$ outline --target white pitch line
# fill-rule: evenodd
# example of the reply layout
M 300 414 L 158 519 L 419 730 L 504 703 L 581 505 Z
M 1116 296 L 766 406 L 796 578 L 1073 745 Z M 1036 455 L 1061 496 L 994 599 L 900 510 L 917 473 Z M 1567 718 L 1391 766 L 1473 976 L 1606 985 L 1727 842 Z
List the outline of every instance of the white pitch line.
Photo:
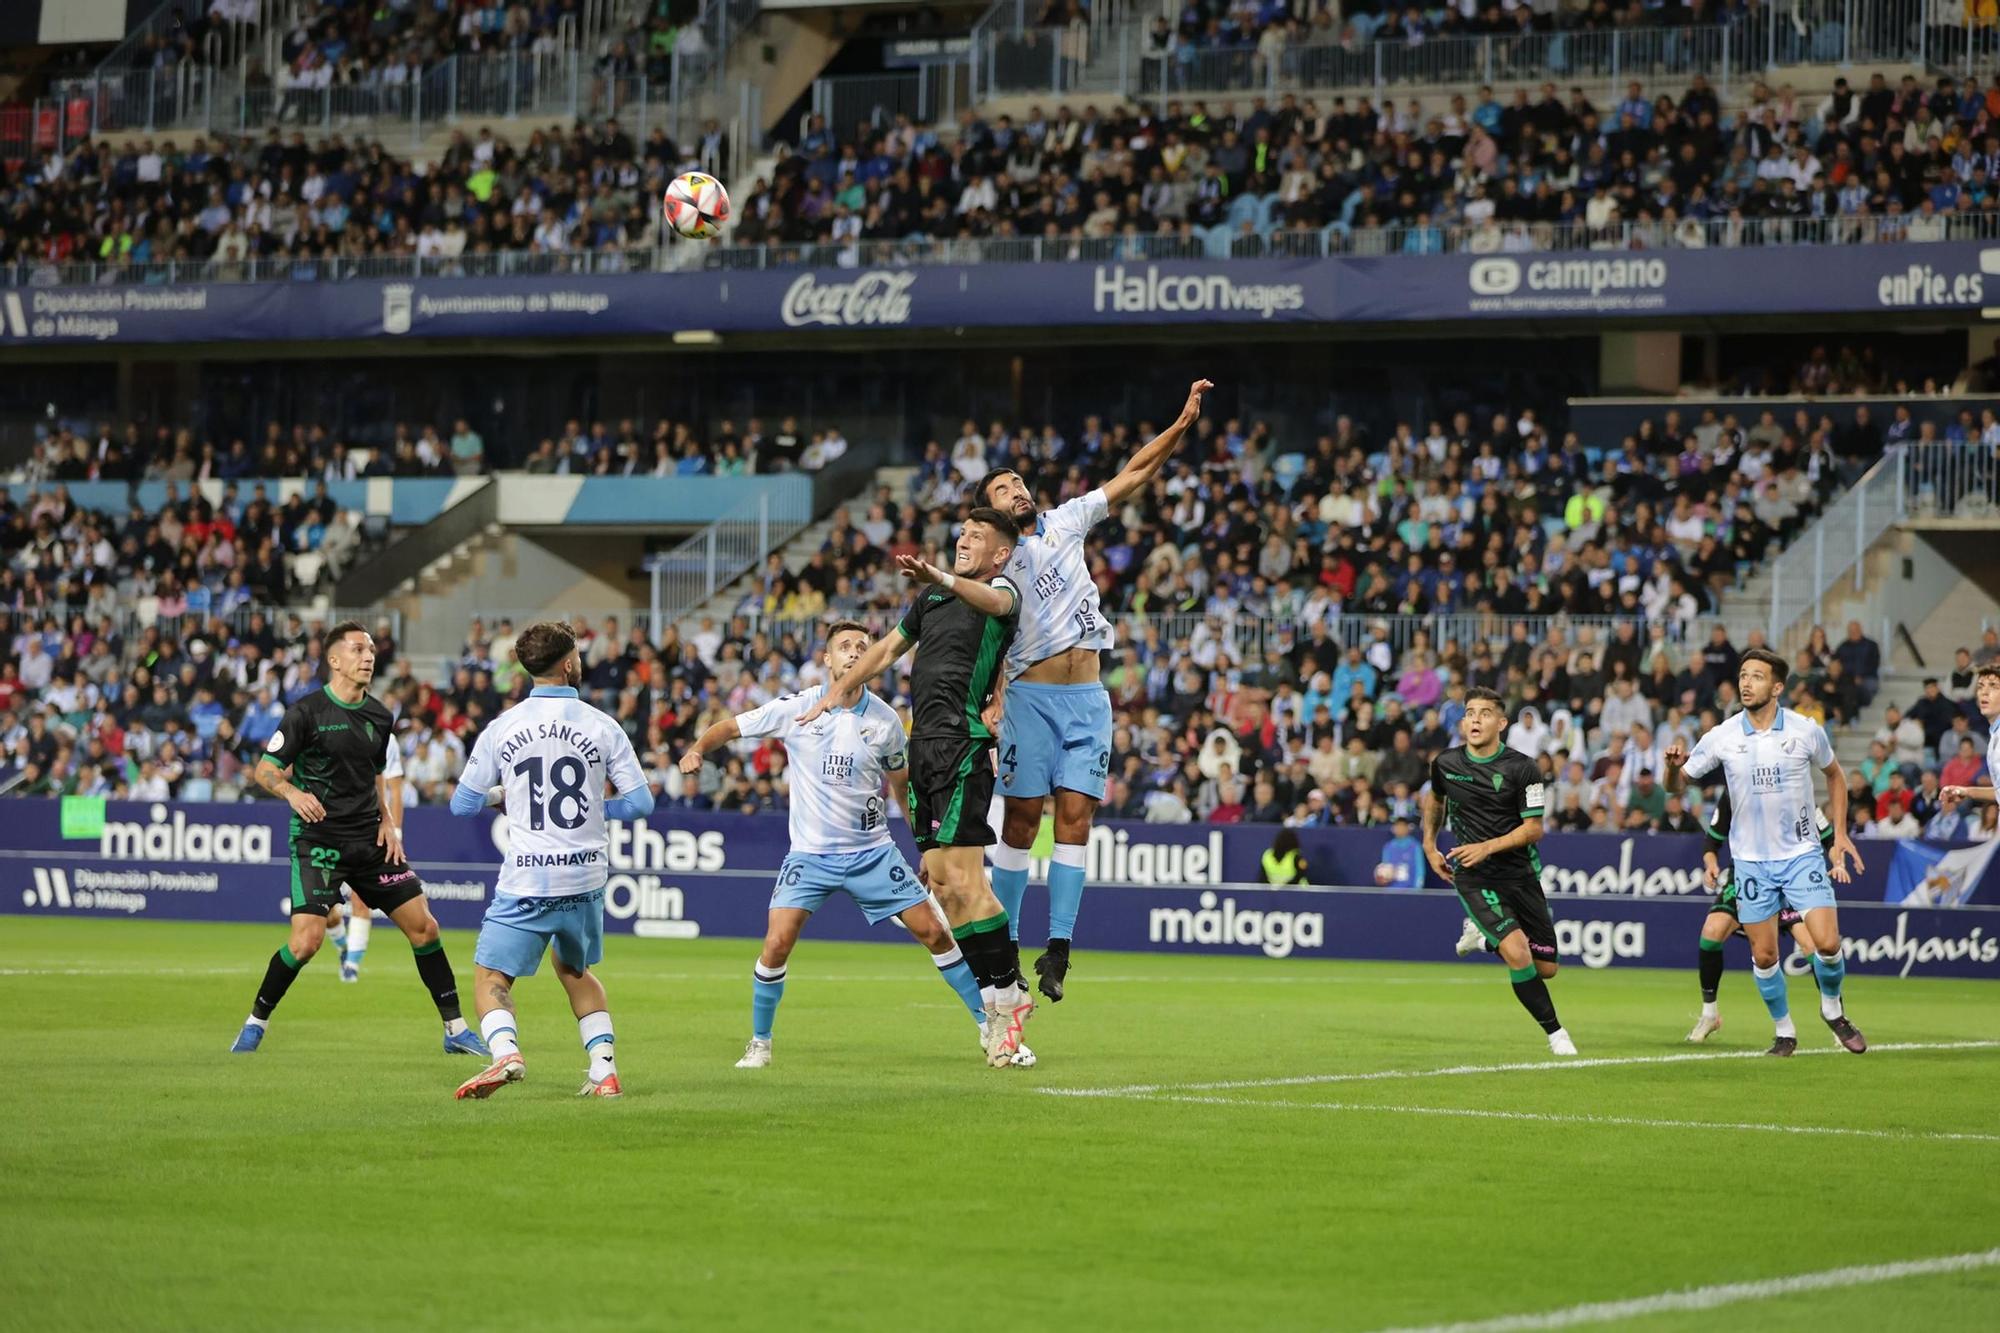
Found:
M 1603 1126 L 1765 1132 L 1815 1136 L 1851 1137 L 1908 1141 L 2000 1143 L 2000 1134 L 1877 1129 L 1750 1122 L 1727 1122 L 1493 1110 L 1481 1108 L 1458 1108 L 1324 1101 L 1248 1100 L 1234 1098 L 1168 1094 L 1132 1096 L 1129 1101 L 1167 1102 L 1255 1109 L 1267 1108 L 1381 1113 L 1459 1118 L 1491 1119 Z
M 1589 1303 L 1540 1313 L 1520 1314 L 1480 1320 L 1386 1330 L 1382 1333 L 1517 1333 L 1629 1320 L 1662 1313 L 1707 1310 L 1742 1302 L 1919 1277 L 1967 1272 L 2000 1266 L 2000 1248 L 1920 1260 L 1847 1267 L 1777 1278 L 1694 1288 L 1620 1301 Z
M 1379 978 L 1348 976 L 1235 977 L 1091 976 L 1090 984 L 1201 985 L 1371 985 L 1419 985 L 1426 986 L 1491 984 L 1475 978 Z M 0 978 L 14 977 L 101 976 L 174 977 L 262 974 L 262 967 L 235 966 L 206 968 L 84 968 L 0 967 Z M 740 980 L 739 969 L 718 969 L 712 972 L 653 972 L 642 969 L 628 970 L 614 966 L 613 974 L 621 983 L 729 981 Z M 909 973 L 817 976 L 802 972 L 798 979 L 811 984 L 894 983 L 915 980 L 929 986 L 928 972 L 914 967 Z
M 1052 1096 L 1118 1098 L 1164 1093 L 1240 1090 L 1524 1072 L 1535 1072 L 1643 1065 L 1656 1065 L 1736 1059 L 1766 1058 L 1763 1051 L 1744 1050 L 1721 1052 L 1685 1052 L 1662 1055 L 1543 1060 L 1480 1065 L 1463 1065 L 1421 1070 L 1394 1070 L 1173 1084 L 1147 1084 L 1097 1088 L 1040 1087 L 1037 1091 Z M 2000 1048 L 2000 1040 L 1969 1040 L 1945 1042 L 1878 1043 L 1869 1047 L 1870 1052 L 1975 1050 Z M 1841 1047 L 1798 1049 L 1797 1057 L 1848 1054 Z

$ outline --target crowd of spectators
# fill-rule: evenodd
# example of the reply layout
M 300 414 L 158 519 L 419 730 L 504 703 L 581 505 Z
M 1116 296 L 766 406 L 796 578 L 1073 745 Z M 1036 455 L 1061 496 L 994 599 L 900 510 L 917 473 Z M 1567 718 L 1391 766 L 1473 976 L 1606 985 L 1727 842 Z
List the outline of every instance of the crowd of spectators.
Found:
M 1675 740 L 1689 741 L 1732 708 L 1736 660 L 1761 634 L 1732 637 L 1712 615 L 1717 597 L 1811 517 L 1857 461 L 1827 425 L 1667 417 L 1606 451 L 1552 436 L 1526 411 L 1371 433 L 1345 417 L 1307 449 L 1283 450 L 1264 422 L 1203 418 L 1159 477 L 1091 533 L 1086 558 L 1121 640 L 1104 665 L 1116 718 L 1108 812 L 1143 820 L 1375 825 L 1411 813 L 1432 752 L 1450 743 L 1467 686 L 1498 688 L 1513 720 L 1508 741 L 1545 767 L 1558 829 L 1690 829 L 1701 810 L 1665 795 L 1659 753 Z M 174 491 L 159 513 L 90 514 L 54 487 L 0 505 L 0 733 L 18 789 L 229 798 L 283 705 L 316 687 L 322 673 L 315 627 L 294 616 L 280 629 L 258 608 L 283 601 L 286 551 L 350 557 L 358 536 L 318 483 L 279 504 L 229 483 L 220 505 Z M 979 477 L 998 465 L 1018 469 L 1047 505 L 1083 495 L 1129 457 L 1154 426 L 1086 417 L 1071 428 L 965 424 L 950 445 L 933 441 L 902 493 L 887 487 L 836 513 L 822 546 L 795 570 L 775 551 L 723 621 L 666 628 L 578 621 L 589 696 L 629 730 L 665 801 L 703 808 L 765 811 L 786 801 L 782 744 L 746 742 L 690 780 L 674 766 L 688 741 L 714 720 L 822 679 L 814 639 L 830 617 L 890 625 L 910 595 L 891 557 L 945 548 Z M 1968 711 L 1972 665 L 2000 655 L 2000 633 L 1882 723 L 1881 752 L 1855 769 L 1857 829 L 1891 837 L 1918 829 L 1984 837 L 1978 818 L 1926 804 L 1983 757 L 1979 718 Z M 514 624 L 477 624 L 444 670 L 416 672 L 385 622 L 376 689 L 398 713 L 413 799 L 443 800 L 479 728 L 528 686 L 511 654 Z M 810 442 L 789 418 L 773 434 L 724 426 L 713 444 L 573 422 L 550 446 L 556 465 L 594 471 L 655 455 L 805 466 L 837 430 Z M 1837 645 L 1818 634 L 1799 652 L 1787 702 L 1844 735 L 1869 711 L 1883 674 L 1882 650 L 1855 624 Z M 161 457 L 143 438 L 116 447 Z
M 1553 81 L 1503 100 L 1491 90 L 1400 100 L 1359 95 L 1254 97 L 1246 106 L 1173 99 L 1164 107 L 1033 108 L 1022 121 L 964 111 L 948 136 L 897 117 L 893 125 L 832 126 L 810 118 L 793 155 L 741 199 L 735 240 L 805 245 L 893 239 L 1038 238 L 1106 254 L 1238 253 L 1513 251 L 1556 248 L 1736 245 L 1775 241 L 1923 241 L 2000 232 L 2000 76 L 1985 90 L 1941 76 L 1927 89 L 1912 77 L 1837 88 L 1817 103 L 1759 84 L 1728 110 L 1703 75 L 1694 75 L 1678 98 L 1631 81 L 1618 101 L 1600 106 L 1578 86 L 1562 97 Z
M 583 16 L 582 0 L 385 0 L 364 4 L 351 0 L 316 0 L 290 8 L 277 41 L 278 65 L 269 71 L 253 58 L 249 72 L 251 80 L 303 88 L 342 86 L 381 88 L 401 87 L 446 57 L 503 51 L 545 54 L 556 52 L 565 23 L 576 32 Z M 208 39 L 217 30 L 240 30 L 255 36 L 267 15 L 258 0 L 205 0 L 185 7 L 126 52 L 127 67 L 165 70 L 205 62 L 211 49 Z M 226 58 L 238 50 L 234 43 L 219 48 Z
M 64 263 L 96 262 L 98 281 L 165 281 L 165 260 L 198 265 L 191 275 L 236 281 L 253 273 L 308 281 L 331 276 L 330 260 L 361 268 L 376 260 L 422 261 L 431 273 L 562 272 L 584 251 L 597 271 L 650 264 L 649 251 L 664 239 L 655 201 L 671 176 L 697 165 L 716 172 L 726 160 L 728 138 L 713 121 L 683 146 L 657 127 L 639 144 L 613 119 L 533 130 L 519 146 L 483 128 L 475 137 L 457 133 L 437 162 L 400 159 L 377 141 L 334 133 L 316 143 L 272 125 L 260 136 L 139 139 L 118 148 L 93 141 L 0 167 L 0 263 L 24 266 L 30 284 L 58 284 Z
M 708 431 L 685 419 L 570 420 L 519 459 L 496 458 L 479 431 L 461 417 L 444 426 L 398 421 L 381 426 L 379 441 L 356 445 L 322 425 L 268 423 L 254 444 L 238 437 L 217 441 L 186 427 L 66 423 L 49 426 L 21 469 L 29 484 L 94 481 L 161 482 L 177 485 L 303 478 L 323 485 L 364 479 L 481 475 L 507 466 L 538 474 L 662 477 L 820 471 L 846 456 L 851 444 L 839 426 L 829 420 L 808 431 L 789 415 L 769 427 L 761 416 L 748 418 L 743 430 L 727 418 Z M 59 491 L 41 502 L 67 510 L 68 494 Z
M 360 515 L 336 506 L 322 482 L 278 502 L 260 481 L 243 489 L 227 483 L 218 504 L 171 484 L 159 509 L 148 510 L 133 496 L 122 515 L 83 509 L 61 485 L 23 494 L 0 488 L 0 610 L 49 621 L 42 629 L 59 637 L 48 649 L 60 657 L 62 635 L 113 637 L 101 622 L 129 611 L 147 623 L 226 615 L 248 607 L 281 605 L 321 577 L 335 578 L 364 546 L 365 530 Z M 311 577 L 301 577 L 294 567 L 294 557 L 310 557 Z

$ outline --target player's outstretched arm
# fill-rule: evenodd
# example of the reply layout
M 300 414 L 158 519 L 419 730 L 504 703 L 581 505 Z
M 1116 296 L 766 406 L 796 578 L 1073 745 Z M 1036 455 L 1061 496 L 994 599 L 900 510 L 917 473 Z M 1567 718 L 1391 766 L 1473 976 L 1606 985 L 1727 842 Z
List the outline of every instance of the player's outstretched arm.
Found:
M 998 618 L 1004 618 L 1013 614 L 1018 604 L 1018 594 L 1009 584 L 984 582 L 970 578 L 963 578 L 916 556 L 900 555 L 895 559 L 903 576 L 919 584 L 936 584 L 984 614 Z
M 724 745 L 741 738 L 741 730 L 737 719 L 732 716 L 713 724 L 702 733 L 682 756 L 678 766 L 682 774 L 693 775 L 699 772 L 707 754 Z
M 859 698 L 866 685 L 911 648 L 916 643 L 898 628 L 875 642 L 848 672 L 827 686 L 819 699 L 797 719 L 798 726 L 810 723 L 833 707 L 851 707 Z
M 1994 803 L 2000 799 L 1995 786 L 1979 786 L 1953 785 L 1942 788 L 1941 795 L 1943 808 L 1947 810 L 1953 809 L 1961 802 L 1981 802 Z
M 1102 487 L 1108 500 L 1113 505 L 1121 503 L 1149 483 L 1178 446 L 1185 432 L 1200 416 L 1203 395 L 1214 387 L 1211 381 L 1200 378 L 1191 387 L 1186 402 L 1177 420 L 1136 452 L 1126 466 Z

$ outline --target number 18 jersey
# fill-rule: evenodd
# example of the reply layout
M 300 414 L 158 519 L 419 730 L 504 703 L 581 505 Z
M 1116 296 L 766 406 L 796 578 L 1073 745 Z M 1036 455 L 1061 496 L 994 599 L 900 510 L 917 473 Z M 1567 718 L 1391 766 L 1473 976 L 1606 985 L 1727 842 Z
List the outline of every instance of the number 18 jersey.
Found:
M 1099 591 L 1092 579 L 1083 549 L 1088 530 L 1109 516 L 1109 499 L 1101 488 L 1038 515 L 1037 530 L 1022 537 L 1005 573 L 1022 595 L 1018 627 L 1008 653 L 1006 668 L 1008 680 L 1015 679 L 1035 664 L 1076 646 L 1105 651 L 1114 646 L 1114 630 L 1101 609 Z
M 629 794 L 648 784 L 628 736 L 609 716 L 578 698 L 573 690 L 538 687 L 532 695 L 504 712 L 478 737 L 460 785 L 484 790 L 503 783 L 508 834 L 507 854 L 498 878 L 495 896 L 558 897 L 589 893 L 605 886 L 609 867 L 604 811 L 607 778 L 618 793 Z

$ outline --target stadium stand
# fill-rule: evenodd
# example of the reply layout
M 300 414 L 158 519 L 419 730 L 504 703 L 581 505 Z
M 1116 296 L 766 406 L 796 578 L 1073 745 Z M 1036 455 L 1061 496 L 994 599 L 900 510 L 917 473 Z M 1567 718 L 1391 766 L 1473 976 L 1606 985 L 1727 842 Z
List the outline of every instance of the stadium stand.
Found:
M 1106 679 L 1119 715 L 1110 804 L 1120 815 L 1166 822 L 1379 823 L 1409 811 L 1429 754 L 1448 743 L 1464 687 L 1489 683 L 1507 695 L 1515 744 L 1545 766 L 1562 827 L 1679 829 L 1696 814 L 1657 787 L 1658 751 L 1728 705 L 1738 644 L 1713 616 L 1719 592 L 1741 582 L 1830 500 L 1874 452 L 1831 426 L 1669 418 L 1608 450 L 1553 438 L 1528 411 L 1399 426 L 1378 440 L 1347 419 L 1307 449 L 1282 453 L 1264 423 L 1204 419 L 1172 467 L 1092 538 L 1091 565 L 1121 642 Z M 331 617 L 278 610 L 299 588 L 301 559 L 317 581 L 356 557 L 365 540 L 357 516 L 335 512 L 325 484 L 389 464 L 448 474 L 456 443 L 431 426 L 367 461 L 315 428 L 273 429 L 258 457 L 311 473 L 315 488 L 276 505 L 185 432 L 52 436 L 52 475 L 227 481 L 221 504 L 172 493 L 160 513 L 92 514 L 56 484 L 1 504 L 0 734 L 15 792 L 231 797 L 283 704 L 316 687 L 319 633 Z M 943 546 L 977 479 L 994 465 L 1018 468 L 1052 501 L 1083 493 L 1153 428 L 1091 416 L 1070 430 L 964 426 L 949 447 L 932 441 L 900 494 L 886 485 L 834 513 L 829 531 L 795 574 L 775 551 L 725 615 L 663 627 L 579 618 L 591 696 L 631 732 L 663 799 L 706 809 L 767 810 L 785 803 L 783 746 L 752 743 L 687 788 L 673 761 L 709 722 L 816 680 L 815 634 L 830 615 L 887 626 L 908 596 L 890 557 Z M 416 675 L 386 620 L 380 686 L 399 713 L 414 800 L 443 800 L 478 729 L 526 686 L 509 653 L 514 624 L 474 622 L 462 650 L 433 677 Z M 814 465 L 829 447 L 785 420 L 767 442 L 760 420 L 700 442 L 687 424 L 569 426 L 529 463 L 538 470 L 692 472 Z M 1890 762 L 1857 768 L 1857 819 L 1891 827 L 1908 792 L 1920 827 L 1936 817 L 1935 788 L 1958 754 L 1971 654 L 1944 691 L 1883 722 Z M 1862 642 L 1802 649 L 1792 703 L 1840 728 L 1854 722 L 1881 672 L 1881 647 Z M 1977 652 L 2000 656 L 1991 630 Z
M 804 123 L 795 150 L 780 145 L 772 175 L 743 189 L 730 247 L 673 246 L 646 203 L 677 170 L 727 161 L 725 134 L 713 121 L 678 145 L 659 124 L 637 142 L 615 118 L 511 134 L 457 134 L 435 162 L 402 161 L 376 140 L 334 132 L 313 145 L 279 113 L 260 136 L 169 135 L 25 156 L 0 167 L 0 260 L 11 283 L 305 279 L 407 272 L 454 275 L 715 265 L 1132 258 L 1634 249 L 1942 241 L 2000 235 L 2000 75 L 1984 90 L 1941 74 L 1928 86 L 1878 75 L 1814 101 L 1757 83 L 1731 108 L 1699 73 L 1673 93 L 1632 80 L 1615 103 L 1549 82 L 1501 100 L 1490 88 L 1408 99 L 1286 94 L 1237 102 L 1173 98 L 1162 107 L 1036 106 L 1021 119 L 962 111 L 955 125 Z

